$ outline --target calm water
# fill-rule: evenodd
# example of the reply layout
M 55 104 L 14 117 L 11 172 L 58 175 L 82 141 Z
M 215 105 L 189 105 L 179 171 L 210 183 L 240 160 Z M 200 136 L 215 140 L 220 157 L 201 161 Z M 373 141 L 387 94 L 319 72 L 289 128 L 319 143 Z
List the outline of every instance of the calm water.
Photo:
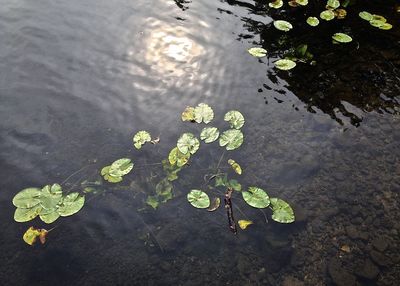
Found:
M 400 208 L 398 203 L 400 186 L 400 105 L 400 31 L 398 26 L 400 14 L 395 12 L 395 2 L 387 1 L 387 7 L 380 7 L 380 1 L 367 1 L 364 7 L 356 6 L 341 25 L 321 23 L 320 29 L 312 29 L 299 21 L 293 31 L 284 36 L 271 27 L 272 20 L 289 17 L 267 9 L 265 4 L 251 1 L 102 1 L 96 0 L 76 1 L 1 1 L 0 5 L 0 162 L 2 169 L 0 176 L 0 278 L 3 285 L 346 285 L 397 285 L 400 278 Z M 230 156 L 242 164 L 245 174 L 238 178 L 244 186 L 257 185 L 290 202 L 296 211 L 297 222 L 290 225 L 279 225 L 265 219 L 264 214 L 245 205 L 238 193 L 233 196 L 236 219 L 252 219 L 256 223 L 236 236 L 229 232 L 224 208 L 211 213 L 192 208 L 186 201 L 187 190 L 201 187 L 209 168 L 215 167 L 223 152 L 216 144 L 202 147 L 178 182 L 174 182 L 174 199 L 154 210 L 148 209 L 143 201 L 163 174 L 157 163 L 164 159 L 183 131 L 199 132 L 201 127 L 181 122 L 180 115 L 185 106 L 207 102 L 216 112 L 215 127 L 227 128 L 222 119 L 225 111 L 238 108 L 246 117 L 245 142 L 241 149 L 223 156 L 223 165 Z M 29 226 L 52 228 L 37 220 L 20 224 L 13 220 L 14 207 L 11 202 L 14 195 L 23 188 L 62 181 L 66 189 L 75 188 L 85 179 L 96 180 L 100 169 L 116 159 L 128 156 L 136 162 L 136 169 L 119 187 L 104 183 L 99 194 L 87 196 L 87 203 L 77 215 L 57 220 L 46 244 L 31 247 L 22 242 L 22 235 Z M 307 43 L 318 65 L 299 64 L 292 72 L 277 72 L 272 63 L 289 48 Z M 395 28 L 384 32 L 369 26 L 356 15 L 364 9 L 387 17 Z M 162 139 L 159 145 L 145 147 L 140 153 L 132 147 L 132 135 L 139 130 L 148 130 Z M 332 45 L 330 37 L 337 30 L 350 32 L 356 41 L 348 45 Z M 250 56 L 246 50 L 254 45 L 268 48 L 269 56 L 259 60 Z M 300 12 L 289 12 L 295 17 Z

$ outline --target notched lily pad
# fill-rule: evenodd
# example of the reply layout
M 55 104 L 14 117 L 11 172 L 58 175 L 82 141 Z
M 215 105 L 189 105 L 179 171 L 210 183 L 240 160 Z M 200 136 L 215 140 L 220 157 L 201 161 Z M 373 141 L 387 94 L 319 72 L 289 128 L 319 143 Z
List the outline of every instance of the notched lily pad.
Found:
M 139 131 L 134 135 L 133 139 L 134 145 L 137 149 L 141 149 L 141 148 L 146 142 L 150 142 L 151 140 L 151 136 L 149 132 L 145 131 Z
M 249 187 L 248 191 L 242 192 L 243 199 L 251 206 L 255 208 L 265 208 L 269 206 L 270 204 L 270 200 L 268 195 L 265 191 L 260 188 L 256 187 Z
M 308 25 L 309 25 L 313 27 L 318 26 L 319 24 L 319 19 L 316 17 L 308 17 L 306 21 Z
M 348 43 L 352 41 L 352 39 L 349 35 L 342 33 L 335 33 L 332 37 L 333 40 L 340 43 Z
M 64 197 L 58 209 L 58 213 L 63 217 L 69 216 L 74 214 L 80 211 L 83 206 L 85 201 L 85 197 L 80 195 L 76 192 L 72 193 L 71 193 Z
M 248 49 L 249 54 L 255 57 L 260 57 L 258 58 L 265 57 L 267 54 L 267 50 L 263 49 L 265 48 L 255 47 L 251 47 L 253 48 Z
M 199 148 L 200 147 L 200 143 L 198 139 L 191 133 L 183 133 L 179 139 L 178 138 L 177 146 L 180 152 L 184 153 L 182 154 L 187 154 L 188 152 L 192 154 L 195 154 Z
M 277 20 L 273 22 L 274 27 L 279 30 L 287 32 L 291 30 L 293 27 L 291 23 L 287 21 L 281 20 Z
M 275 67 L 281 70 L 289 70 L 293 69 L 296 65 L 297 64 L 293 61 L 289 59 L 281 59 L 279 60 L 278 60 L 274 63 Z
M 193 107 L 187 106 L 189 107 L 186 107 L 184 111 L 183 111 L 181 116 L 182 120 L 183 121 L 187 121 L 194 122 L 195 120 L 195 108 Z
M 40 197 L 40 205 L 41 205 L 43 209 L 49 210 L 50 209 L 54 209 L 60 201 L 62 197 L 62 191 L 61 186 L 57 184 L 53 184 L 52 186 L 48 185 L 42 188 L 42 191 Z
M 200 138 L 202 140 L 206 143 L 211 143 L 218 139 L 219 135 L 219 132 L 217 128 L 215 127 L 206 127 L 201 131 Z
M 229 129 L 231 130 L 224 131 L 220 137 L 219 142 L 220 147 L 226 146 L 226 150 L 233 150 L 238 148 L 242 145 L 244 137 L 242 132 L 240 130 L 234 129 Z
M 14 220 L 17 222 L 26 222 L 31 220 L 38 216 L 42 209 L 41 205 L 39 204 L 29 209 L 23 208 L 17 208 L 15 211 L 14 216 Z
M 324 20 L 329 21 L 335 18 L 335 15 L 333 11 L 329 10 L 325 10 L 320 13 L 320 18 Z
M 271 198 L 270 200 L 271 204 L 271 208 L 273 212 L 272 219 L 280 223 L 291 223 L 295 221 L 295 216 L 293 210 L 288 203 L 281 199 L 277 198 Z
M 204 103 L 201 103 L 197 105 L 194 110 L 195 120 L 198 123 L 204 122 L 206 124 L 210 123 L 214 117 L 214 113 L 211 107 L 208 105 Z
M 132 163 L 131 159 L 127 158 L 121 158 L 112 163 L 109 169 L 108 173 L 110 176 L 117 177 L 121 177 L 128 174 L 133 168 L 134 164 Z
M 40 188 L 26 188 L 21 191 L 14 196 L 13 201 L 12 201 L 14 206 L 21 208 L 30 208 L 40 203 L 40 198 L 41 192 L 42 192 Z
M 188 162 L 190 158 L 190 152 L 186 153 L 188 154 L 183 154 L 183 153 L 179 151 L 178 147 L 176 147 L 172 149 L 169 154 L 168 159 L 171 165 L 175 165 L 175 163 L 177 167 L 181 167 L 188 163 Z
M 192 206 L 203 209 L 204 208 L 208 208 L 210 205 L 210 200 L 207 194 L 204 192 L 200 190 L 191 190 L 187 195 L 187 199 Z
M 363 19 L 364 20 L 368 21 L 368 22 L 372 20 L 373 19 L 373 15 L 370 13 L 366 11 L 363 11 L 359 13 L 359 17 Z
M 277 9 L 281 8 L 283 5 L 283 1 L 281 0 L 277 0 L 273 2 L 271 2 L 267 5 L 272 8 Z
M 226 121 L 230 123 L 230 127 L 235 129 L 239 129 L 242 128 L 245 122 L 244 116 L 239 111 L 235 110 L 231 110 L 224 115 L 224 121 Z

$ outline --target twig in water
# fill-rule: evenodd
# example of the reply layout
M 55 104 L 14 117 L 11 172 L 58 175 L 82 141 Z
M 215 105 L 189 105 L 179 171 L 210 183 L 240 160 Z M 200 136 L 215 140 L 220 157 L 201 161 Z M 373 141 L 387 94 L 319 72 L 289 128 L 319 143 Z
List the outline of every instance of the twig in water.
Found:
M 237 234 L 237 229 L 236 224 L 234 219 L 233 214 L 232 204 L 231 197 L 233 190 L 234 189 L 228 188 L 225 194 L 225 196 L 224 200 L 226 211 L 227 209 L 228 222 L 230 230 L 235 234 Z

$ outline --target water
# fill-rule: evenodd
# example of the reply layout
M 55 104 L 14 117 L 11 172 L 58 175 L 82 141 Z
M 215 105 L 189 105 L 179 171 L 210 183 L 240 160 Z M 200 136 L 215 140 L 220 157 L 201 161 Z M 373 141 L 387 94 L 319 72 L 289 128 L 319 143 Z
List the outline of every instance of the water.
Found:
M 0 34 L 2 41 L 0 52 L 0 156 L 2 171 L 0 176 L 1 234 L 0 275 L 4 285 L 171 285 L 334 285 L 396 285 L 400 277 L 399 230 L 400 212 L 398 204 L 399 176 L 399 29 L 396 24 L 399 16 L 390 0 L 387 8 L 372 0 L 366 7 L 355 6 L 355 11 L 367 10 L 384 15 L 395 25 L 391 31 L 383 32 L 366 25 L 355 15 L 349 15 L 343 26 L 352 28 L 352 34 L 357 41 L 345 46 L 332 46 L 330 35 L 334 29 L 322 23 L 320 30 L 312 32 L 303 23 L 285 39 L 270 27 L 272 19 L 281 17 L 260 3 L 233 1 L 71 1 L 0 1 Z M 223 165 L 230 156 L 242 164 L 244 175 L 237 177 L 244 186 L 257 185 L 290 202 L 296 211 L 297 222 L 291 226 L 265 222 L 264 214 L 245 205 L 238 194 L 233 197 L 236 219 L 252 219 L 256 224 L 235 236 L 229 232 L 223 207 L 213 214 L 194 209 L 186 201 L 186 191 L 202 186 L 209 167 L 215 167 L 222 153 L 218 145 L 203 146 L 175 185 L 175 198 L 154 211 L 145 207 L 144 200 L 163 174 L 159 166 L 145 166 L 162 161 L 183 131 L 200 132 L 200 127 L 181 122 L 180 114 L 187 105 L 194 105 L 203 101 L 212 106 L 216 114 L 215 127 L 226 128 L 222 114 L 231 109 L 239 109 L 246 116 L 245 143 L 237 152 L 224 155 Z M 95 180 L 100 168 L 125 155 L 134 159 L 137 168 L 119 188 L 105 185 L 105 193 L 89 196 L 86 205 L 78 214 L 57 221 L 44 246 L 28 247 L 20 237 L 29 226 L 51 228 L 37 220 L 24 224 L 14 222 L 11 199 L 20 189 L 63 181 L 82 167 L 88 166 L 64 183 L 67 189 L 87 178 Z M 317 62 L 315 68 L 301 63 L 293 72 L 277 72 L 272 64 L 290 46 L 307 43 Z M 134 150 L 131 139 L 137 130 L 148 130 L 162 140 L 159 145 L 145 147 L 141 152 Z M 258 60 L 248 55 L 247 48 L 260 44 L 270 51 L 269 57 Z

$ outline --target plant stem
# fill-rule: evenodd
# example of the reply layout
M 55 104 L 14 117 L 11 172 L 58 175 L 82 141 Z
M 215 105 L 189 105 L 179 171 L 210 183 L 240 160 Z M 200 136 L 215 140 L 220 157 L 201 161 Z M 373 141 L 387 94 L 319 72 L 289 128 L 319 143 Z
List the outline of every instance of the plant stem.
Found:
M 224 200 L 226 211 L 227 209 L 228 222 L 230 230 L 235 234 L 237 234 L 237 229 L 236 224 L 234 219 L 233 214 L 232 204 L 231 197 L 233 190 L 234 189 L 228 188 L 225 194 L 225 196 Z

